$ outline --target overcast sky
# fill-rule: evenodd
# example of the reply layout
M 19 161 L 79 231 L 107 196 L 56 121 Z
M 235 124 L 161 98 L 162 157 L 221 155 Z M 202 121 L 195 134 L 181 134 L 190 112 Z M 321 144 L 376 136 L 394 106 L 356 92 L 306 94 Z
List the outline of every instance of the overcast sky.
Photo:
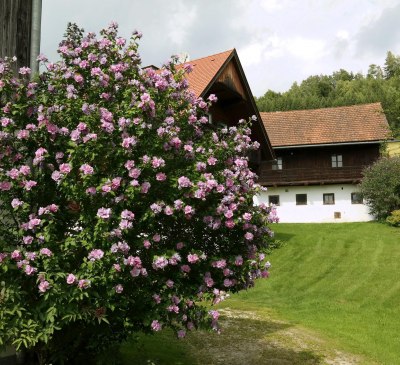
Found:
M 137 29 L 143 32 L 139 50 L 142 57 L 143 65 L 153 64 L 159 66 L 173 54 L 186 52 L 193 59 L 236 48 L 254 96 L 261 96 L 269 89 L 276 91 L 287 91 L 294 81 L 300 82 L 311 75 L 328 74 L 343 68 L 349 71 L 366 73 L 370 64 L 383 65 L 388 50 L 400 55 L 400 0 L 67 0 L 43 0 L 41 52 L 45 54 L 53 61 L 57 59 L 56 49 L 68 22 L 75 22 L 86 31 L 98 32 L 113 20 L 118 22 L 121 36 L 129 37 L 132 31 Z

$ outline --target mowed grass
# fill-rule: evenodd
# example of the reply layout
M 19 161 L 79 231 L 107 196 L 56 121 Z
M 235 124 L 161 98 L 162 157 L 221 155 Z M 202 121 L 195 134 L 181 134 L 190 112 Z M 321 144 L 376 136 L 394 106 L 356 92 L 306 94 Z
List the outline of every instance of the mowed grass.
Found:
M 202 332 L 190 333 L 187 339 L 179 341 L 173 338 L 172 333 L 163 331 L 155 336 L 142 336 L 138 346 L 128 343 L 122 347 L 123 364 L 245 364 L 249 363 L 266 364 L 319 364 L 354 363 L 335 360 L 338 350 L 360 356 L 358 364 L 380 364 L 391 365 L 400 364 L 400 230 L 377 223 L 350 223 L 346 224 L 281 224 L 273 226 L 277 238 L 287 243 L 272 253 L 269 259 L 272 263 L 271 276 L 268 280 L 259 280 L 253 289 L 234 295 L 219 306 L 222 312 L 236 311 L 240 315 L 234 319 L 225 313 L 221 321 L 226 330 L 219 336 Z M 249 313 L 250 318 L 240 317 L 244 313 Z M 309 347 L 307 341 L 312 343 Z
M 276 238 L 286 241 L 286 246 L 273 252 L 270 258 L 273 266 L 271 278 L 266 281 L 259 281 L 254 289 L 234 296 L 227 305 L 236 308 L 256 307 L 271 308 L 284 318 L 291 320 L 335 340 L 343 348 L 357 354 L 361 354 L 381 364 L 400 364 L 400 229 L 393 228 L 377 223 L 365 223 L 323 224 L 282 224 L 274 226 Z

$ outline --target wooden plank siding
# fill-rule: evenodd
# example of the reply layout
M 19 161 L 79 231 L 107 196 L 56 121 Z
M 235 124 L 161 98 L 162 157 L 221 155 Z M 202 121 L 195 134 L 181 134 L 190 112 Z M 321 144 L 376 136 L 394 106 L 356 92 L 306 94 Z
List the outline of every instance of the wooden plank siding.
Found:
M 213 121 L 223 123 L 229 126 L 237 125 L 238 120 L 250 118 L 254 111 L 251 110 L 251 106 L 247 99 L 247 94 L 240 75 L 235 64 L 234 59 L 231 59 L 210 89 L 206 97 L 210 94 L 218 95 L 218 102 L 211 107 L 210 112 L 213 116 Z
M 213 123 L 222 123 L 228 126 L 232 126 L 237 125 L 237 122 L 241 119 L 247 119 L 251 117 L 251 112 L 242 101 L 237 101 L 227 106 L 224 105 L 223 99 L 220 103 L 215 104 L 210 108 L 210 112 L 212 116 Z
M 266 186 L 301 185 L 315 185 L 331 183 L 343 183 L 345 182 L 356 183 L 360 181 L 362 177 L 362 170 L 367 166 L 371 164 L 379 158 L 379 144 L 368 144 L 362 145 L 323 147 L 294 148 L 290 149 L 275 150 L 276 156 L 282 158 L 282 170 L 273 170 L 271 162 L 262 162 L 259 171 L 260 178 L 259 183 Z M 331 157 L 333 154 L 342 155 L 343 163 L 343 167 L 332 167 L 332 162 Z
M 30 60 L 30 49 L 31 27 L 32 0 L 0 0 L 0 58 L 17 56 L 17 61 L 15 71 L 19 68 L 25 66 L 29 66 Z
M 235 91 L 245 100 L 246 100 L 246 93 L 239 74 L 234 63 L 231 60 L 218 78 L 217 82 L 220 82 L 224 84 L 229 88 Z
M 204 97 L 206 99 L 210 94 L 214 94 L 218 96 L 218 102 L 211 107 L 209 111 L 212 116 L 212 121 L 215 126 L 219 126 L 223 124 L 229 127 L 237 125 L 238 121 L 241 119 L 249 120 L 256 112 L 253 108 L 249 100 L 249 96 L 235 61 L 235 59 L 231 59 L 217 79 Z M 254 164 L 254 168 L 259 168 L 258 164 L 261 159 L 266 160 L 270 158 L 262 148 L 260 151 L 252 154 L 251 159 Z M 252 139 L 262 142 L 264 138 L 260 130 L 252 127 Z

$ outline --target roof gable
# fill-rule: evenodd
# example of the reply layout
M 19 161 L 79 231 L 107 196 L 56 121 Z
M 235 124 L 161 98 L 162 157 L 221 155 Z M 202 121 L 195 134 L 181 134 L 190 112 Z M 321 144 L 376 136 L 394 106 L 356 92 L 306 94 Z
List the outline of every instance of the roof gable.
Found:
M 273 147 L 341 143 L 376 141 L 378 142 L 387 139 L 389 132 L 389 126 L 387 120 L 380 103 L 370 103 L 372 104 L 355 105 L 351 106 L 317 109 L 288 111 L 282 112 L 264 112 L 260 113 L 265 127 Z
M 233 54 L 234 50 L 233 49 L 224 52 L 186 62 L 186 64 L 190 64 L 193 68 L 192 72 L 185 75 L 186 79 L 188 80 L 190 89 L 195 93 L 196 97 L 200 97 L 204 95 L 212 84 L 214 80 L 221 70 L 223 66 L 227 63 Z M 176 67 L 178 68 L 183 67 L 183 64 Z
M 245 101 L 249 108 L 252 110 L 249 116 L 254 115 L 257 117 L 257 121 L 254 125 L 256 133 L 263 148 L 271 159 L 274 155 L 273 150 L 253 97 L 238 56 L 236 50 L 232 49 L 227 51 L 186 62 L 186 64 L 190 64 L 193 68 L 191 72 L 185 75 L 189 85 L 189 89 L 193 91 L 197 97 L 206 98 L 211 92 L 221 96 L 224 92 L 221 90 L 221 86 L 232 91 Z M 176 67 L 181 68 L 185 64 L 181 64 Z

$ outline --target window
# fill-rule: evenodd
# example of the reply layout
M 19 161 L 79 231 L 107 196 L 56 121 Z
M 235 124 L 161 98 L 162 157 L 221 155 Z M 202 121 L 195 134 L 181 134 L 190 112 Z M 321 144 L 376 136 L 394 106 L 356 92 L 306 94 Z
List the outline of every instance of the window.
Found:
M 332 156 L 331 154 L 332 167 L 334 168 L 343 167 L 343 162 L 342 155 L 334 154 Z
M 282 157 L 277 157 L 276 160 L 274 160 L 272 167 L 273 170 L 282 170 L 283 162 Z
M 296 205 L 307 205 L 307 194 L 296 194 Z
M 334 193 L 325 193 L 327 194 L 323 194 L 323 204 L 326 205 L 334 205 L 335 203 Z
M 260 164 L 261 160 L 261 153 L 260 149 L 256 149 L 258 150 L 252 150 L 248 152 L 249 163 L 253 164 L 258 166 Z
M 273 204 L 279 206 L 280 204 L 279 195 L 270 195 L 268 198 L 269 205 Z
M 209 125 L 213 127 L 213 129 L 223 129 L 228 127 L 226 123 L 219 121 L 215 119 L 212 113 L 208 113 L 206 116 L 206 117 L 208 120 Z
M 353 192 L 352 194 L 351 192 L 351 203 L 354 204 L 363 204 L 363 198 L 361 193 L 357 192 Z

